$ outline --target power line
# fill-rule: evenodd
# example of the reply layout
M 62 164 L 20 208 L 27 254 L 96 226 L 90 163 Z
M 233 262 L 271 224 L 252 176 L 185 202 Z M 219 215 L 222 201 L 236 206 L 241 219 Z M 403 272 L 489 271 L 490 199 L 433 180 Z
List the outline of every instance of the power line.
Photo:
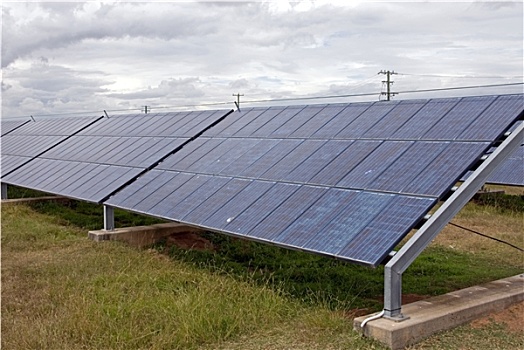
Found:
M 524 85 L 524 82 L 518 82 L 520 83 L 515 83 L 493 84 L 486 85 L 464 86 L 459 87 L 439 88 L 429 89 L 400 91 L 399 90 L 398 94 L 403 93 L 410 93 L 431 92 L 440 91 L 457 90 L 466 89 L 483 88 L 498 87 L 511 86 Z
M 455 75 L 433 74 L 422 74 L 402 73 L 397 73 L 398 75 L 407 76 L 429 77 L 444 78 L 448 78 L 481 79 L 514 79 L 523 78 L 524 76 L 520 75 L 521 76 L 506 76 L 508 77 L 500 76 L 481 76 L 459 75 Z
M 242 101 L 246 103 L 283 102 L 290 101 L 300 101 L 326 99 L 356 97 L 378 96 L 376 91 L 371 93 L 344 94 L 338 95 L 312 96 L 304 97 L 296 97 L 273 99 L 263 99 Z M 519 82 L 517 83 L 489 84 L 487 85 L 461 86 L 455 87 L 439 88 L 415 90 L 408 90 L 395 92 L 396 94 L 417 93 L 443 91 L 483 88 L 503 87 L 524 85 L 524 82 Z M 155 107 L 155 109 L 173 109 L 195 107 L 206 107 L 224 105 L 235 103 L 231 101 L 226 102 L 220 102 L 188 105 L 166 106 Z M 73 115 L 101 113 L 99 109 L 98 111 L 70 112 L 38 115 L 37 117 L 57 116 L 66 115 Z M 137 108 L 130 108 L 126 109 L 105 110 L 108 112 L 121 112 L 140 111 L 143 109 Z M 11 117 L 5 119 L 14 119 L 27 118 L 27 116 L 22 116 L 18 117 Z
M 476 231 L 451 222 L 448 223 L 451 225 L 460 228 L 469 232 L 474 233 L 483 237 L 505 244 L 522 252 L 524 252 L 524 249 L 508 242 Z

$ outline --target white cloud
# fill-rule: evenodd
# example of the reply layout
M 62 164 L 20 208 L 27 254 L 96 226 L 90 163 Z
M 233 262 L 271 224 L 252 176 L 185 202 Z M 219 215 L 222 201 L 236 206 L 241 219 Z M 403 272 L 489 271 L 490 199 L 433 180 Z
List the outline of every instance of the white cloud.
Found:
M 383 68 L 416 75 L 395 76 L 395 88 L 403 90 L 511 81 L 503 78 L 517 76 L 516 81 L 522 80 L 523 35 L 522 2 L 467 2 L 463 3 L 413 2 L 305 1 L 301 2 L 82 2 L 45 3 L 23 2 L 3 3 L 2 80 L 2 116 L 56 113 L 90 110 L 138 108 L 143 105 L 184 105 L 214 102 L 233 101 L 232 93 L 243 93 L 245 100 L 354 93 L 380 91 L 382 77 L 376 73 Z M 462 76 L 498 76 L 502 78 L 438 78 L 431 75 Z M 468 90 L 469 95 L 482 92 Z

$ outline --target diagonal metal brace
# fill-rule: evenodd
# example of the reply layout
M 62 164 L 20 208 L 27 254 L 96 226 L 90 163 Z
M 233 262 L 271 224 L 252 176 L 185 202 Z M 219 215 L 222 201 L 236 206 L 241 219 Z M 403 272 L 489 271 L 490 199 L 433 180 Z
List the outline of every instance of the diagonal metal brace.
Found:
M 399 321 L 406 319 L 401 313 L 402 279 L 402 274 L 448 223 L 470 200 L 484 184 L 493 171 L 513 152 L 520 146 L 524 137 L 524 121 L 519 121 L 517 127 L 509 136 L 467 179 L 443 204 L 415 234 L 392 258 L 385 266 L 384 277 L 384 317 Z

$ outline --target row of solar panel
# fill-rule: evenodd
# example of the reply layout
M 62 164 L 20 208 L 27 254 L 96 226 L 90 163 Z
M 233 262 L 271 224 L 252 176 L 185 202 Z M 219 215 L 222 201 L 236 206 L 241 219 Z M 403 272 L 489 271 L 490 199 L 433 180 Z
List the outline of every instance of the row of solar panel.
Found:
M 7 173 L 3 170 L 3 182 L 109 205 L 204 227 L 218 231 L 376 266 L 432 206 L 523 112 L 522 95 L 453 99 L 246 109 L 232 114 L 228 111 L 188 112 L 153 115 L 130 115 L 107 118 L 89 118 L 81 122 L 47 121 L 39 130 L 37 122 L 17 126 L 2 137 L 2 167 L 5 159 L 11 168 Z M 37 148 L 32 137 L 38 132 L 44 141 Z M 25 147 L 23 140 L 34 143 L 35 147 Z M 52 125 L 60 124 L 57 132 Z
M 117 207 L 232 234 L 288 247 L 318 252 L 346 259 L 349 255 L 353 261 L 365 263 L 381 261 L 406 233 L 406 227 L 422 218 L 434 203 L 435 199 L 332 188 L 324 186 L 312 186 L 260 180 L 252 180 L 230 177 L 192 174 L 170 171 L 152 170 L 112 198 L 106 203 Z
M 430 140 L 443 140 L 484 141 L 496 138 L 500 129 L 497 125 L 509 115 L 513 117 L 521 111 L 522 103 L 521 97 L 514 95 L 509 96 L 491 96 L 455 99 L 416 100 L 410 101 L 342 104 L 314 106 L 259 108 L 248 109 L 226 120 L 218 126 L 207 131 L 205 136 L 275 138 L 362 139 Z

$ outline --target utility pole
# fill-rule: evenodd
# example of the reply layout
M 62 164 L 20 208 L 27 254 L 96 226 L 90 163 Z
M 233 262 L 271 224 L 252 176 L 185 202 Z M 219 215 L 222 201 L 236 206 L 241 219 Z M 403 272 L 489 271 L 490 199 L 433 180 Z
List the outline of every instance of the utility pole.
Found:
M 386 80 L 381 82 L 386 84 L 386 86 L 387 92 L 381 92 L 381 95 L 386 95 L 387 97 L 387 101 L 390 101 L 390 97 L 396 95 L 396 93 L 395 92 L 391 92 L 391 85 L 395 82 L 391 81 L 390 76 L 396 74 L 398 74 L 393 71 L 388 71 L 382 70 L 377 74 L 382 74 L 386 75 Z
M 145 105 L 143 110 L 145 114 L 149 113 L 147 112 L 150 111 L 151 108 L 149 106 Z
M 235 96 L 237 97 L 237 101 L 235 103 L 238 110 L 240 110 L 240 97 L 245 95 L 241 94 L 237 93 L 238 94 L 234 94 L 231 96 Z

